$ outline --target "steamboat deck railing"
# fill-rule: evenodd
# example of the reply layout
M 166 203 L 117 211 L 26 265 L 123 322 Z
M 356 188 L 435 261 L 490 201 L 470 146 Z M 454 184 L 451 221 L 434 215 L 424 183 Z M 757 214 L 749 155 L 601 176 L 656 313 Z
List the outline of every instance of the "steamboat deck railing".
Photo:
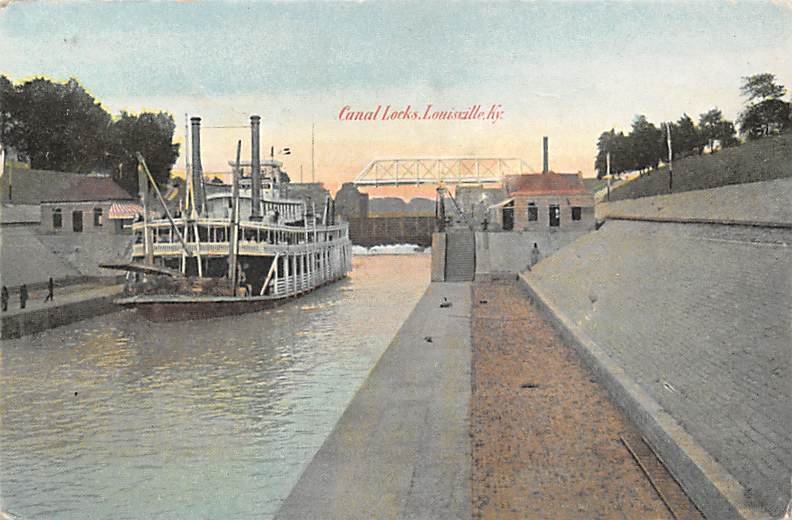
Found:
M 238 255 L 266 256 L 274 256 L 278 254 L 302 254 L 319 251 L 326 248 L 341 245 L 347 242 L 346 237 L 332 240 L 294 244 L 271 244 L 263 242 L 247 241 L 240 240 L 238 246 Z M 186 249 L 178 242 L 174 243 L 158 242 L 152 244 L 152 252 L 154 256 L 180 256 L 185 254 L 192 255 L 224 256 L 229 254 L 230 242 L 186 242 Z M 132 253 L 133 257 L 141 257 L 145 255 L 145 244 L 133 244 Z
M 263 222 L 239 222 L 238 227 L 236 256 L 265 256 L 274 259 L 266 280 L 258 287 L 247 286 L 247 294 L 285 297 L 299 294 L 343 277 L 351 268 L 351 243 L 348 237 L 348 224 L 344 223 L 327 226 L 320 225 L 309 220 L 308 224 L 299 227 Z M 148 253 L 155 259 L 168 259 L 181 258 L 181 271 L 185 273 L 187 257 L 205 259 L 230 256 L 234 225 L 227 219 L 201 218 L 194 221 L 179 219 L 172 224 L 167 220 L 157 220 L 132 224 L 137 241 L 132 247 L 132 258 L 143 259 Z M 198 261 L 198 276 L 200 277 L 202 262 Z

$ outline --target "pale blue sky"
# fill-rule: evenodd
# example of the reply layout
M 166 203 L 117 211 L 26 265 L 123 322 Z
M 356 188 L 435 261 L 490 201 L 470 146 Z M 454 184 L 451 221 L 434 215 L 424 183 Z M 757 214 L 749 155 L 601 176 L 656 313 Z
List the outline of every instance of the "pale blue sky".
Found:
M 369 3 L 266 3 L 260 2 L 128 3 L 17 2 L 0 11 L 0 71 L 15 80 L 42 75 L 61 80 L 76 76 L 111 111 L 159 108 L 172 111 L 181 125 L 184 112 L 203 116 L 207 124 L 245 124 L 248 113 L 261 113 L 265 131 L 297 150 L 287 164 L 292 171 L 309 162 L 310 121 L 317 123 L 317 165 L 331 181 L 349 178 L 375 156 L 483 154 L 519 155 L 538 165 L 540 135 L 550 134 L 555 169 L 593 174 L 593 146 L 599 132 L 613 126 L 627 128 L 634 113 L 645 113 L 652 121 L 698 114 L 716 105 L 735 119 L 742 103 L 739 94 L 740 76 L 770 70 L 792 88 L 792 8 L 789 3 L 736 2 L 590 3 Z M 365 111 L 380 103 L 433 105 L 461 109 L 473 103 L 502 103 L 506 119 L 498 124 L 406 122 L 344 123 L 336 118 L 343 104 Z M 207 131 L 205 152 L 209 168 L 222 168 L 238 135 L 231 131 Z

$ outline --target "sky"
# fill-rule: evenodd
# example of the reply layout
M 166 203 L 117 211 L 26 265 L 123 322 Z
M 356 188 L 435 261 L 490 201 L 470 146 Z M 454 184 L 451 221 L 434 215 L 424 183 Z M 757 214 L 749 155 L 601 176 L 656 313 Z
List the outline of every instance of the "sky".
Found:
M 331 187 L 353 179 L 370 160 L 384 157 L 519 156 L 534 168 L 541 168 L 541 138 L 550 136 L 550 169 L 592 176 L 597 136 L 609 128 L 628 130 L 634 114 L 644 114 L 653 122 L 678 119 L 683 112 L 695 117 L 717 105 L 728 119 L 736 119 L 744 102 L 739 91 L 742 76 L 770 71 L 792 89 L 792 0 L 769 2 L 502 2 L 492 3 L 344 2 L 97 2 L 86 0 L 77 2 L 12 1 L 0 10 L 0 72 L 16 82 L 40 75 L 59 81 L 74 77 L 111 112 L 164 109 L 174 115 L 178 126 L 176 140 L 182 143 L 185 114 L 203 117 L 202 149 L 204 170 L 226 171 L 238 138 L 243 140 L 243 154 L 249 154 L 249 132 L 244 128 L 251 114 L 262 115 L 262 149 L 290 147 L 293 155 L 281 157 L 293 180 L 311 178 L 311 126 L 315 124 L 315 176 Z M 486 112 L 495 104 L 503 114 L 500 120 L 344 120 L 339 114 L 346 105 L 350 112 L 408 108 L 422 115 L 430 103 L 430 111 L 465 110 L 477 104 Z

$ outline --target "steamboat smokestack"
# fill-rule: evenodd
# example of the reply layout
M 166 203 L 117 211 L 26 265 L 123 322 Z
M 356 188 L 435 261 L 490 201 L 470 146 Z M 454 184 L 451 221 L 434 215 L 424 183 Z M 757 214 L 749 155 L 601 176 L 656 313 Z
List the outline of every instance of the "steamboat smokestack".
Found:
M 549 140 L 547 136 L 543 136 L 543 173 L 549 173 L 549 146 L 548 142 Z
M 192 151 L 192 180 L 196 212 L 200 215 L 203 211 L 204 195 L 202 179 L 201 151 L 200 146 L 200 127 L 201 117 L 191 117 Z
M 260 152 L 260 118 L 257 114 L 250 117 L 251 125 L 251 137 L 252 141 L 251 150 L 251 196 L 252 206 L 250 220 L 261 220 L 261 210 L 260 206 L 261 194 L 261 175 Z

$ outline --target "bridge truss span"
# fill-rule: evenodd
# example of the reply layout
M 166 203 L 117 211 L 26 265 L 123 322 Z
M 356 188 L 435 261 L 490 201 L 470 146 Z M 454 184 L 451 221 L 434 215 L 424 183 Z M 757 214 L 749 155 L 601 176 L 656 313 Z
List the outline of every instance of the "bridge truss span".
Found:
M 485 157 L 440 157 L 436 158 L 414 158 L 378 159 L 370 161 L 353 181 L 356 186 L 382 186 L 440 184 L 487 184 L 500 183 L 505 175 L 515 175 L 531 171 L 525 161 L 519 158 Z

